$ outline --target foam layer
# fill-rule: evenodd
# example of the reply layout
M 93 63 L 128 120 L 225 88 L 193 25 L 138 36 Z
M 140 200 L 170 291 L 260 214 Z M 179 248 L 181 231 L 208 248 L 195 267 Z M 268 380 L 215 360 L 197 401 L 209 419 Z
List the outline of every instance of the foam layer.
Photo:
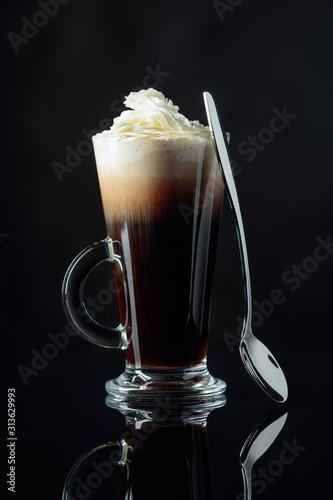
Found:
M 181 164 L 190 162 L 197 163 L 199 159 L 213 160 L 215 154 L 213 144 L 210 134 L 206 132 L 201 134 L 189 133 L 183 133 L 181 137 L 172 137 L 168 134 L 163 134 L 132 138 L 119 140 L 118 136 L 100 134 L 94 138 L 94 150 L 98 169 L 107 168 L 117 172 L 121 175 L 125 175 L 124 164 L 128 167 L 132 164 L 132 169 L 137 169 L 139 175 L 149 176 L 153 175 L 157 176 L 161 175 L 160 168 L 165 162 L 169 163 L 170 169 L 170 175 L 182 175 L 181 172 L 187 169 Z M 173 163 L 168 160 L 172 157 L 176 161 Z M 174 172 L 176 165 L 178 170 Z
M 197 121 L 191 121 L 179 112 L 179 107 L 175 105 L 160 92 L 155 89 L 144 89 L 138 92 L 131 92 L 124 101 L 125 105 L 132 109 L 121 113 L 114 121 L 111 129 L 98 134 L 93 137 L 93 141 L 97 164 L 99 168 L 106 167 L 115 169 L 116 165 L 124 163 L 142 161 L 142 157 L 155 155 L 163 160 L 162 155 L 172 154 L 176 160 L 186 162 L 193 161 L 197 162 L 203 151 L 205 155 L 213 156 L 213 143 L 209 127 L 203 126 Z M 148 160 L 147 167 L 152 163 Z

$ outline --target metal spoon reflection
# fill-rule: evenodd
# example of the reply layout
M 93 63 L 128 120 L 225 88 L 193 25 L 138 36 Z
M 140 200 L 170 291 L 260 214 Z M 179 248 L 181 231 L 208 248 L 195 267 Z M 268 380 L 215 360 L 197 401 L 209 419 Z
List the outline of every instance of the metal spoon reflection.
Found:
M 231 206 L 235 221 L 240 252 L 244 287 L 245 305 L 245 311 L 243 327 L 240 344 L 240 354 L 244 364 L 249 374 L 272 399 L 278 402 L 285 402 L 288 396 L 288 388 L 285 376 L 277 361 L 267 347 L 253 335 L 251 327 L 252 311 L 252 305 L 251 290 L 249 266 L 245 235 L 237 192 L 233 173 L 231 165 L 231 160 L 225 131 L 213 97 L 209 92 L 204 92 L 203 95 L 209 124 L 213 134 L 216 152 L 223 179 L 227 188 L 228 199 Z
M 251 500 L 252 494 L 251 474 L 254 463 L 267 451 L 281 431 L 286 421 L 288 414 L 286 408 L 279 406 L 268 413 L 265 417 L 251 432 L 245 442 L 240 453 L 240 460 L 242 471 L 244 487 L 244 500 Z

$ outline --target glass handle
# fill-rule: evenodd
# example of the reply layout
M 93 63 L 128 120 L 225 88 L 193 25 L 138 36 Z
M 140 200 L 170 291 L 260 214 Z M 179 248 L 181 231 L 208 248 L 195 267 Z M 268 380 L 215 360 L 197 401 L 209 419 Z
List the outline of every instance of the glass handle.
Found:
M 109 442 L 94 448 L 86 452 L 75 462 L 67 476 L 64 486 L 62 496 L 62 500 L 72 500 L 78 498 L 88 498 L 88 496 L 78 495 L 77 490 L 81 488 L 85 488 L 89 491 L 89 485 L 84 483 L 83 481 L 76 481 L 80 473 L 80 469 L 86 467 L 88 463 L 93 464 L 97 462 L 92 462 L 93 456 L 98 452 L 107 448 L 110 453 L 108 461 L 104 461 L 100 467 L 107 467 L 107 471 L 103 471 L 104 476 L 100 476 L 101 482 L 103 477 L 105 478 L 112 474 L 113 465 L 123 466 L 126 465 L 128 450 L 129 447 L 123 438 L 120 442 Z M 96 464 L 93 473 L 96 477 Z M 83 491 L 82 494 L 86 494 L 88 493 Z
M 128 345 L 128 340 L 127 333 L 129 329 L 127 322 L 128 314 L 128 295 L 126 283 L 124 277 L 123 267 L 119 256 L 114 253 L 112 238 L 107 238 L 97 242 L 83 250 L 72 262 L 69 267 L 64 278 L 62 289 L 62 297 L 64 310 L 68 319 L 75 330 L 85 339 L 97 345 L 107 348 L 115 348 L 126 349 Z M 125 325 L 119 324 L 115 329 L 98 323 L 90 316 L 84 303 L 83 294 L 84 285 L 87 278 L 91 271 L 104 260 L 118 264 L 122 276 L 126 315 Z

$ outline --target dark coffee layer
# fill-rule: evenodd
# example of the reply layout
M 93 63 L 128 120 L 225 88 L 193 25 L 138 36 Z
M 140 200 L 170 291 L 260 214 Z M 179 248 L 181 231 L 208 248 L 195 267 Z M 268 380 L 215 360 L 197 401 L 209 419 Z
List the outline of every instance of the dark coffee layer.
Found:
M 210 233 L 211 250 L 207 251 L 203 244 L 200 249 L 199 234 L 193 234 L 190 225 L 176 223 L 176 217 L 144 226 L 138 223 L 129 224 L 122 230 L 127 232 L 131 250 L 132 275 L 128 275 L 128 288 L 133 291 L 135 304 L 131 303 L 132 321 L 132 341 L 126 352 L 126 360 L 131 364 L 136 366 L 140 365 L 148 367 L 184 367 L 194 366 L 203 361 L 206 355 L 209 318 L 209 306 L 215 256 L 213 248 L 216 243 L 219 220 L 217 216 L 211 222 L 202 217 L 197 232 Z M 125 311 L 121 311 L 122 321 L 125 321 Z M 121 240 L 121 234 L 117 233 L 116 238 Z M 197 251 L 192 247 L 198 245 Z
M 210 303 L 219 221 L 219 212 L 216 207 L 221 205 L 222 191 L 217 185 L 215 196 L 205 198 L 196 205 L 195 195 L 188 188 L 188 183 L 180 179 L 176 181 L 164 181 L 164 190 L 160 189 L 161 202 L 155 210 L 156 218 L 144 217 L 144 210 L 125 221 L 107 219 L 108 235 L 122 244 L 115 244 L 115 249 L 123 258 L 128 287 L 130 292 L 131 310 L 132 340 L 125 354 L 127 362 L 137 367 L 161 367 L 168 368 L 196 366 L 206 358 Z M 126 313 L 119 294 L 119 305 L 121 313 L 121 321 L 125 323 Z M 203 185 L 202 193 L 204 197 L 205 190 Z

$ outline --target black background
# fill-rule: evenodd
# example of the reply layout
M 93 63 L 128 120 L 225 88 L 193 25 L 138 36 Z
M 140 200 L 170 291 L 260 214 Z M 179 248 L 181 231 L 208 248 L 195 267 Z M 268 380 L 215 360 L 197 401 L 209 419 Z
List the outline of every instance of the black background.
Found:
M 51 164 L 65 164 L 68 146 L 76 150 L 85 138 L 83 131 L 97 129 L 103 119 L 112 119 L 119 113 L 123 99 L 135 86 L 156 83 L 146 67 L 162 72 L 156 87 L 176 103 L 187 117 L 206 123 L 202 92 L 208 89 L 216 94 L 226 129 L 231 133 L 231 149 L 247 238 L 254 298 L 260 303 L 268 299 L 272 291 L 279 288 L 286 300 L 265 315 L 257 316 L 256 335 L 270 347 L 284 368 L 289 383 L 288 420 L 282 435 L 267 454 L 267 463 L 279 454 L 282 440 L 295 440 L 307 449 L 259 496 L 263 498 L 325 497 L 332 491 L 329 474 L 332 440 L 331 421 L 332 285 L 332 253 L 324 262 L 311 260 L 320 238 L 325 241 L 332 236 L 332 43 L 332 3 L 327 0 L 311 1 L 231 1 L 225 14 L 210 1 L 122 2 L 99 0 L 70 0 L 15 52 L 7 33 L 22 35 L 23 15 L 30 21 L 41 8 L 34 0 L 4 3 L 2 15 L 2 125 L 3 129 L 0 236 L 2 337 L 5 374 L 1 398 L 4 417 L 8 387 L 15 387 L 17 398 L 16 496 L 20 499 L 32 494 L 37 498 L 59 498 L 67 472 L 78 456 L 91 447 L 122 436 L 124 417 L 104 405 L 104 382 L 120 374 L 124 364 L 122 352 L 103 350 L 74 337 L 44 368 L 28 377 L 25 384 L 17 369 L 20 364 L 31 369 L 34 349 L 40 353 L 50 341 L 48 334 L 62 332 L 67 322 L 62 309 L 60 293 L 63 276 L 71 260 L 83 248 L 106 235 L 93 154 L 85 154 L 75 168 L 58 178 Z M 215 411 L 208 419 L 209 441 L 214 498 L 235 498 L 242 487 L 237 455 L 249 431 L 273 405 L 247 376 L 235 347 L 225 342 L 235 334 L 243 308 L 242 287 L 237 242 L 230 208 L 224 203 L 221 225 L 212 312 L 209 371 L 228 382 L 227 407 Z M 262 129 L 268 127 L 275 111 L 285 109 L 295 117 L 251 158 L 239 146 L 251 136 L 267 138 Z M 104 284 L 102 271 L 90 283 L 87 293 L 91 296 Z M 293 266 L 302 266 L 304 274 L 297 282 L 285 280 L 294 275 Z M 6 461 L 6 424 L 3 428 L 2 450 Z M 9 465 L 1 467 L 3 485 Z

